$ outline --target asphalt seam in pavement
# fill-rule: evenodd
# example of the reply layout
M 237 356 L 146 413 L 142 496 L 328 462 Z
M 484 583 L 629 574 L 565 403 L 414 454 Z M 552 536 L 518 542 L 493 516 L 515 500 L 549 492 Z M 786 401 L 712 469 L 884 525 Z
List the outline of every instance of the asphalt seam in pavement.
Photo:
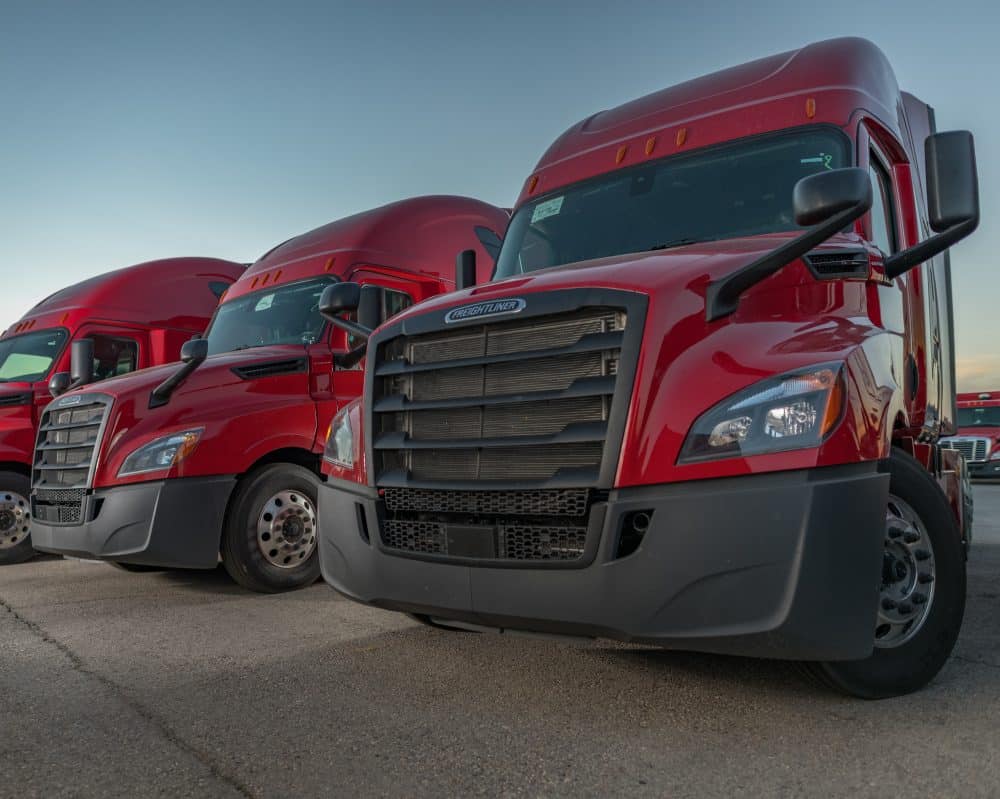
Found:
M 17 610 L 0 597 L 0 606 L 13 616 L 16 621 L 23 625 L 43 642 L 54 647 L 68 659 L 73 669 L 86 676 L 96 680 L 111 691 L 128 707 L 147 723 L 154 727 L 168 742 L 190 755 L 207 768 L 212 775 L 249 799 L 256 799 L 256 794 L 244 783 L 235 776 L 226 772 L 206 753 L 182 738 L 162 719 L 146 707 L 131 697 L 125 689 L 113 680 L 87 667 L 81 658 L 65 644 L 49 635 L 40 625 L 20 615 Z

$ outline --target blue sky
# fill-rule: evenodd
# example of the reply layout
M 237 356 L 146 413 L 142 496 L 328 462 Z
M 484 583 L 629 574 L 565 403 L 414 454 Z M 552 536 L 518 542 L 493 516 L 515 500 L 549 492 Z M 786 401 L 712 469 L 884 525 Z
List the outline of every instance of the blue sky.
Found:
M 1000 233 L 991 220 L 1000 203 L 999 103 L 1000 49 L 996 44 L 1000 7 L 989 2 L 826 2 L 644 2 L 321 2 L 62 2 L 0 0 L 0 330 L 38 299 L 78 279 L 139 261 L 175 255 L 208 255 L 250 261 L 278 242 L 335 218 L 411 195 L 454 192 L 509 206 L 540 154 L 564 128 L 594 111 L 719 68 L 836 35 L 864 35 L 886 50 L 902 86 L 936 107 L 939 128 L 969 128 L 977 135 L 983 219 L 979 232 L 953 250 L 961 384 L 1000 388 L 1000 351 L 995 334 Z

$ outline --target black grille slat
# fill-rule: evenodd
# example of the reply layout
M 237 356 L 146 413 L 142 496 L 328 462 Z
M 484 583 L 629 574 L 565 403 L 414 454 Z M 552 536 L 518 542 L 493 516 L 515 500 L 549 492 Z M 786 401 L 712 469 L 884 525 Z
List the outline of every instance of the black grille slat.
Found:
M 519 447 L 478 450 L 442 450 L 428 449 L 411 451 L 411 462 L 410 471 L 415 479 L 448 481 L 457 475 L 474 476 L 478 473 L 478 479 L 500 481 L 536 480 L 540 481 L 555 477 L 560 471 L 572 469 L 589 469 L 596 476 L 603 447 L 599 441 L 558 447 L 546 447 L 534 449 L 523 449 Z
M 376 376 L 384 376 L 431 371 L 466 368 L 487 363 L 498 363 L 515 362 L 520 363 L 565 357 L 574 354 L 600 351 L 621 348 L 622 336 L 620 332 L 589 334 L 575 343 L 559 347 L 545 347 L 523 352 L 517 351 L 494 355 L 485 355 L 454 360 L 430 361 L 416 363 L 406 360 L 386 361 L 376 368 Z
M 545 402 L 569 398 L 612 395 L 614 391 L 615 379 L 612 375 L 604 377 L 593 377 L 577 379 L 564 389 L 536 392 L 523 392 L 490 396 L 476 396 L 458 397 L 439 400 L 411 401 L 403 394 L 392 394 L 381 397 L 374 404 L 373 409 L 377 414 L 398 411 L 412 411 L 510 404 Z
M 460 449 L 479 448 L 484 449 L 515 446 L 522 447 L 542 446 L 597 441 L 602 443 L 606 435 L 606 424 L 602 422 L 587 422 L 570 425 L 556 433 L 544 435 L 509 435 L 501 437 L 482 437 L 415 439 L 407 437 L 401 430 L 380 435 L 373 444 L 376 450 Z
M 243 380 L 250 380 L 274 376 L 302 373 L 307 370 L 307 361 L 302 358 L 296 358 L 234 367 L 230 370 Z

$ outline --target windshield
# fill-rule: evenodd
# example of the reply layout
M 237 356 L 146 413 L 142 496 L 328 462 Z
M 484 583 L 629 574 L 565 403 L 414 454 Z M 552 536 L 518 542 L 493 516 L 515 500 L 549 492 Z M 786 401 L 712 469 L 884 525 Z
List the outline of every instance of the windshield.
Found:
M 958 409 L 957 418 L 958 427 L 970 427 L 981 426 L 1000 427 L 1000 407 L 979 407 L 975 408 L 962 408 Z
M 849 140 L 833 128 L 815 128 L 772 134 L 708 149 L 699 153 L 669 157 L 574 184 L 521 207 L 514 215 L 501 249 L 495 275 L 496 279 L 557 265 L 624 254 L 663 249 L 689 243 L 798 229 L 793 217 L 792 192 L 796 181 L 813 173 L 850 165 Z
M 54 361 L 61 353 L 68 335 L 65 329 L 49 329 L 36 331 L 0 340 L 0 382 L 34 382 L 42 380 L 46 377 Z
M 210 355 L 241 349 L 281 344 L 308 344 L 318 341 L 326 323 L 317 309 L 322 290 L 335 281 L 331 277 L 293 283 L 271 290 L 261 291 L 232 300 L 219 306 L 207 334 Z

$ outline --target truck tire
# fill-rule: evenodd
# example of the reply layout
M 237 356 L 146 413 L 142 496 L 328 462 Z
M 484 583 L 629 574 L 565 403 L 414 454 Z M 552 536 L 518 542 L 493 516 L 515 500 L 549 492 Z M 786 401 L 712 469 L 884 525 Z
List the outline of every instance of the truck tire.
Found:
M 0 472 L 0 565 L 14 564 L 26 561 L 36 554 L 30 543 L 30 500 L 31 486 L 29 477 L 19 473 L 5 470 Z
M 914 692 L 929 683 L 945 664 L 957 640 L 963 619 L 966 595 L 965 554 L 958 525 L 947 500 L 934 478 L 912 456 L 895 449 L 889 461 L 890 484 L 886 523 L 885 554 L 873 653 L 864 660 L 805 664 L 808 671 L 826 685 L 847 694 L 866 699 L 888 698 Z
M 225 569 L 236 582 L 248 589 L 263 593 L 277 593 L 307 586 L 319 579 L 320 567 L 317 552 L 316 501 L 319 478 L 308 469 L 294 464 L 281 463 L 266 465 L 246 475 L 237 486 L 228 510 L 223 532 L 221 554 Z

